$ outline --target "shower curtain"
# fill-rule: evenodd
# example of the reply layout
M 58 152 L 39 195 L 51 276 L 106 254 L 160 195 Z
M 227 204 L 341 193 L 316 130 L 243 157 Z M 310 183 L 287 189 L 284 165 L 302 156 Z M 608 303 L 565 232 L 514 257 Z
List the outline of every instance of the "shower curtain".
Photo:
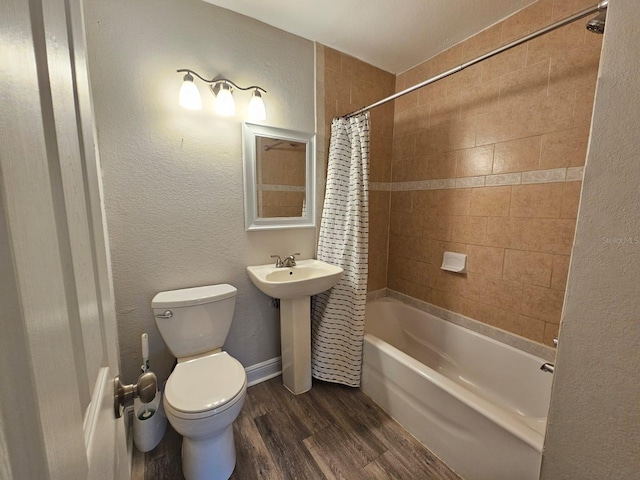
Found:
M 315 296 L 312 308 L 312 375 L 318 379 L 356 387 L 360 385 L 368 268 L 368 193 L 369 171 L 369 112 L 349 118 L 335 118 L 332 123 L 330 148 L 325 197 L 318 243 L 317 259 L 342 267 L 344 271 L 342 278 L 332 289 Z

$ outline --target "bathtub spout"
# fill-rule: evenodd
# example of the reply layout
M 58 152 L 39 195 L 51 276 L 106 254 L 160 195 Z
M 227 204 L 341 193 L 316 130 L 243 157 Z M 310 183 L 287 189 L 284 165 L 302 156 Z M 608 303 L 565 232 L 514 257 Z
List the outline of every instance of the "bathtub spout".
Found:
M 554 374 L 554 364 L 549 362 L 545 362 L 540 368 L 542 371 Z

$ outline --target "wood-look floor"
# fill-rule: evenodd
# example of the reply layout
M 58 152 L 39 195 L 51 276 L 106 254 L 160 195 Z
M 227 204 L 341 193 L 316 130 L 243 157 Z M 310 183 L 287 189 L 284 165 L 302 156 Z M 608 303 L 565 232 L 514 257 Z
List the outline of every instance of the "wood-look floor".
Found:
M 372 479 L 423 480 L 427 479 L 450 480 L 460 478 L 441 461 L 385 413 L 368 397 L 358 389 L 314 380 L 313 389 L 303 395 L 293 396 L 284 387 L 280 376 L 249 388 L 243 410 L 234 424 L 234 433 L 237 452 L 237 464 L 231 479 L 238 480 L 265 479 Z M 168 425 L 167 433 L 157 448 L 145 454 L 135 451 L 132 480 L 181 480 L 181 437 Z

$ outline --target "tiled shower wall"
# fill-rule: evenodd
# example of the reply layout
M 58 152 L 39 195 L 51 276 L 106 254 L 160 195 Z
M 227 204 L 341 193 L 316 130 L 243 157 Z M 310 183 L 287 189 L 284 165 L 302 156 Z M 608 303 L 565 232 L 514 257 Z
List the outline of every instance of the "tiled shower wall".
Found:
M 389 288 L 548 345 L 558 330 L 575 227 L 602 38 L 586 31 L 581 20 L 397 100 L 395 107 L 388 276 Z M 397 91 L 451 68 L 593 4 L 592 0 L 543 0 L 397 77 Z M 461 275 L 440 270 L 443 250 L 468 254 L 468 274 Z
M 584 21 L 580 21 L 495 57 L 372 111 L 370 215 L 370 266 L 369 291 L 386 287 L 547 345 L 558 332 L 581 187 L 602 37 L 585 31 Z M 541 0 L 517 14 L 394 78 L 397 92 L 591 5 L 594 0 Z M 327 140 L 331 119 L 392 94 L 392 75 L 324 46 L 325 57 L 325 119 Z M 462 275 L 441 271 L 442 253 L 446 250 L 468 254 L 468 273 Z
M 395 76 L 359 60 L 327 47 L 319 45 L 319 54 L 324 55 L 325 119 L 325 134 L 327 150 L 329 145 L 331 120 L 335 117 L 349 113 L 394 93 Z M 369 204 L 370 218 L 368 291 L 386 288 L 387 274 L 389 215 L 390 190 L 377 188 L 370 191 Z M 370 181 L 373 186 L 382 183 L 386 185 L 391 181 L 391 165 L 394 118 L 394 104 L 390 103 L 371 112 Z

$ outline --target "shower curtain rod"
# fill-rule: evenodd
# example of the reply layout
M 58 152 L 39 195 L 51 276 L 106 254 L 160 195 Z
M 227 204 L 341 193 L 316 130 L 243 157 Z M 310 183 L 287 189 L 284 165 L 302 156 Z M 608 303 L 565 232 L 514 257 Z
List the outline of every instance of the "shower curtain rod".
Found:
M 573 15 L 565 18 L 553 24 L 536 31 L 519 39 L 451 69 L 408 88 L 360 109 L 342 116 L 338 118 L 349 118 L 382 105 L 435 82 L 461 71 L 469 67 L 538 37 L 562 27 L 584 17 L 594 13 L 607 10 L 609 0 L 602 0 L 597 4 Z

